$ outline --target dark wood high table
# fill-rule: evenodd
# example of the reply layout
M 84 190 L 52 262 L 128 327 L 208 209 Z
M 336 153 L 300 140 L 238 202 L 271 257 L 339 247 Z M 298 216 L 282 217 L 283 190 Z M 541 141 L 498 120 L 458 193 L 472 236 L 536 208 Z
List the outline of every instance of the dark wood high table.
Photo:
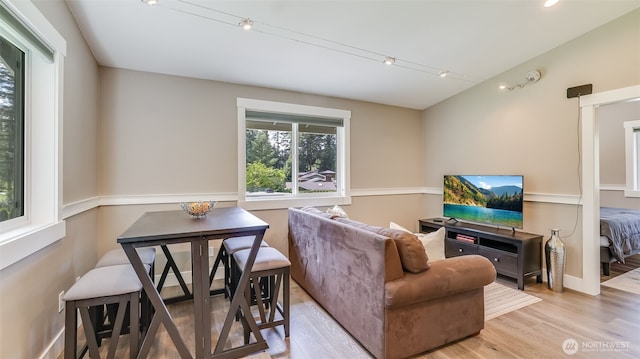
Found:
M 182 210 L 172 211 L 146 212 L 121 235 L 117 240 L 122 246 L 156 311 L 138 355 L 139 358 L 146 358 L 148 354 L 155 335 L 162 322 L 182 358 L 193 358 L 170 315 L 166 306 L 144 266 L 135 248 L 150 246 L 163 246 L 179 243 L 191 243 L 193 300 L 194 306 L 195 354 L 196 358 L 236 358 L 266 349 L 267 345 L 251 315 L 243 316 L 243 325 L 248 325 L 257 340 L 253 343 L 224 350 L 236 312 L 241 309 L 243 313 L 250 313 L 249 304 L 244 296 L 244 290 L 236 290 L 213 353 L 211 351 L 211 327 L 210 310 L 208 241 L 214 239 L 223 239 L 233 237 L 256 236 L 249 257 L 238 284 L 238 289 L 247 287 L 249 275 L 268 224 L 241 208 L 231 207 L 227 208 L 214 208 L 205 218 L 197 219 L 191 217 Z

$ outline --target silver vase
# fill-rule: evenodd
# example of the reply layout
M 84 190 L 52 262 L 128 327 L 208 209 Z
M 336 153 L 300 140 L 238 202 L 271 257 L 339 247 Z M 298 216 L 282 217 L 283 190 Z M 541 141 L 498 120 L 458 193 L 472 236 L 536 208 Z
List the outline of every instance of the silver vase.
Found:
M 559 229 L 551 229 L 551 237 L 546 241 L 545 246 L 546 263 L 548 283 L 548 288 L 555 292 L 563 292 L 563 278 L 565 269 L 566 255 L 566 248 L 559 235 Z

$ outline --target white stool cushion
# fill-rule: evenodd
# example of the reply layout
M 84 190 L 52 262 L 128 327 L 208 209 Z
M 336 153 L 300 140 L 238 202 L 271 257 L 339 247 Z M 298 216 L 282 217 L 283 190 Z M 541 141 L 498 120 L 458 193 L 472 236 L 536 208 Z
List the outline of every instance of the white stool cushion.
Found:
M 287 257 L 276 249 L 271 247 L 261 247 L 258 252 L 251 272 L 256 272 L 261 271 L 289 267 L 291 264 Z M 234 254 L 234 258 L 237 264 L 240 268 L 244 268 L 250 252 L 250 249 L 246 249 L 238 251 Z
M 130 262 L 123 249 L 121 248 L 116 248 L 105 253 L 99 260 L 95 267 L 101 267 L 117 265 L 130 264 Z M 155 248 L 151 247 L 147 247 L 143 248 L 136 248 L 136 250 L 141 259 L 143 264 L 150 265 L 154 264 L 156 253 Z
M 65 294 L 63 298 L 65 301 L 69 301 L 111 296 L 140 291 L 142 286 L 131 264 L 121 265 L 109 266 L 92 269 L 80 278 Z M 149 267 L 145 265 L 147 272 Z
M 256 236 L 246 236 L 242 237 L 232 237 L 224 240 L 223 243 L 226 252 L 229 256 L 240 250 L 246 249 L 250 249 L 252 247 L 255 237 Z M 270 247 L 264 240 L 261 243 L 261 247 Z

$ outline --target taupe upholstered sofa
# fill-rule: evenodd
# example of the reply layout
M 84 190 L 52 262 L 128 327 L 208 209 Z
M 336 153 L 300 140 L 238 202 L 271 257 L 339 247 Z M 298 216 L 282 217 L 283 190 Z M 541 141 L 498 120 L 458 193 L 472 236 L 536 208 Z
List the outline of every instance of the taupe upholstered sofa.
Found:
M 291 277 L 304 289 L 376 358 L 405 358 L 478 333 L 484 328 L 484 286 L 494 281 L 496 276 L 495 268 L 486 258 L 473 255 L 451 258 L 428 263 L 422 245 L 412 234 L 369 225 L 343 218 L 331 219 L 330 215 L 313 208 L 296 209 L 290 208 L 288 212 L 289 240 L 289 253 L 291 264 Z

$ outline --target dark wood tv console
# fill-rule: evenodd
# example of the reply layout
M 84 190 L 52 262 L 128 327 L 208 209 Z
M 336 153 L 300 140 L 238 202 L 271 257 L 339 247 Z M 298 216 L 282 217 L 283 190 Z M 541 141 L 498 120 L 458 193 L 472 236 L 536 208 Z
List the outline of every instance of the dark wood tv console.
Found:
M 475 224 L 440 218 L 419 219 L 420 232 L 426 233 L 438 230 L 441 226 L 446 228 L 445 244 L 445 257 L 451 257 L 470 254 L 477 254 L 488 258 L 495 266 L 497 273 L 517 280 L 517 288 L 524 291 L 524 278 L 532 276 L 536 276 L 537 283 L 542 283 L 542 268 L 541 264 L 542 236 L 524 232 L 515 231 L 508 229 Z

